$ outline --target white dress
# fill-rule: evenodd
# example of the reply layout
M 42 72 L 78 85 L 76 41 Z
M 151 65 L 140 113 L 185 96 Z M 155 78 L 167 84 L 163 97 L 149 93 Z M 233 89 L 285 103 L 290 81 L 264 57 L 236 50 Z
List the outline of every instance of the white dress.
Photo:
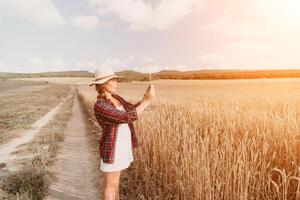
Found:
M 130 129 L 127 123 L 122 123 L 121 125 L 120 123 L 117 132 L 117 134 L 115 150 L 115 154 L 114 163 L 110 164 L 111 163 L 104 163 L 102 159 L 101 157 L 100 169 L 104 172 L 108 172 L 119 171 L 128 168 L 130 164 L 133 160 L 132 146 L 131 141 L 131 134 Z M 125 111 L 122 105 L 117 107 L 117 109 Z

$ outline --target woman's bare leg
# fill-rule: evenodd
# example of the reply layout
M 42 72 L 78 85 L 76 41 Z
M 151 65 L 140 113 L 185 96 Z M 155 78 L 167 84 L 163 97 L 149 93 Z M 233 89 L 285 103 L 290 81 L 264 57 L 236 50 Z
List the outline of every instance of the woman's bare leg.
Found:
M 104 185 L 103 196 L 103 200 L 119 200 L 119 183 L 120 179 L 121 171 L 118 171 L 114 172 L 103 172 L 104 178 Z

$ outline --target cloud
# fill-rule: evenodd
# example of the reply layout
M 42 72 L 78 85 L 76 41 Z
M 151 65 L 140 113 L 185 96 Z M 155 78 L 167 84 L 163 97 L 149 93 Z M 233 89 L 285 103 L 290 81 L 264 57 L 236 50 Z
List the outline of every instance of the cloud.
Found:
M 140 54 L 142 55 L 123 57 L 111 57 L 105 58 L 102 62 L 88 61 L 80 61 L 72 63 L 67 64 L 60 58 L 50 58 L 32 57 L 25 61 L 19 61 L 14 63 L 10 63 L 10 69 L 8 69 L 6 63 L 0 61 L 0 71 L 8 71 L 12 72 L 12 69 L 15 69 L 15 72 L 28 73 L 33 73 L 53 71 L 79 70 L 87 70 L 93 72 L 100 67 L 111 67 L 114 71 L 133 70 L 146 73 L 154 73 L 163 70 L 180 70 L 178 71 L 187 70 L 192 70 L 192 68 L 188 68 L 187 65 L 181 64 L 170 66 L 166 65 L 162 65 L 154 63 L 154 59 L 146 54 Z
M 154 59 L 150 56 L 146 54 L 142 54 L 140 57 L 142 62 L 149 63 L 155 62 L 154 61 Z
M 156 65 L 149 65 L 151 66 L 146 66 L 140 67 L 138 71 L 145 73 L 154 73 L 160 71 L 164 68 L 164 66 Z
M 110 23 L 106 22 L 100 22 L 97 16 L 77 16 L 72 19 L 72 24 L 77 27 L 87 31 L 92 31 L 96 29 L 98 27 L 102 25 L 106 25 Z
M 53 0 L 26 0 L 26 3 L 22 0 L 0 0 L 0 18 L 3 17 L 8 17 L 15 18 L 27 21 L 41 27 L 49 27 L 62 26 L 64 23 L 64 18 L 59 12 L 52 1 Z
M 85 69 L 90 71 L 94 71 L 99 67 L 110 67 L 114 69 L 116 71 L 120 71 L 133 68 L 129 65 L 132 65 L 136 59 L 135 58 L 134 56 L 131 56 L 124 58 L 113 57 L 105 58 L 102 63 L 101 61 L 100 63 L 92 61 L 85 61 L 77 62 L 75 65 L 77 69 Z
M 138 67 L 135 67 L 134 70 L 139 71 L 145 73 L 155 73 L 164 70 L 176 70 L 181 71 L 196 70 L 191 67 L 186 66 L 188 65 L 183 64 L 171 65 L 173 66 L 165 65 L 161 65 L 154 64 L 150 65 Z
M 75 69 L 78 70 L 87 70 L 92 72 L 96 70 L 95 69 L 99 66 L 94 62 L 92 61 L 89 61 L 85 62 L 79 62 L 75 63 Z
M 135 57 L 134 56 L 130 56 L 126 58 L 116 58 L 118 57 L 112 58 L 107 58 L 99 65 L 105 67 L 110 67 L 117 71 L 121 71 L 127 69 L 129 69 L 129 65 L 133 64 L 133 62 L 135 59 Z
M 38 57 L 33 57 L 29 59 L 29 63 L 30 69 L 29 67 L 28 72 L 35 72 L 52 71 L 64 71 L 66 67 L 63 62 L 63 60 L 59 58 L 49 59 L 45 59 Z
M 89 0 L 90 4 L 91 5 L 97 8 L 99 14 L 105 15 L 110 14 L 114 15 L 124 22 L 128 23 L 130 28 L 133 30 L 143 30 L 152 29 L 161 30 L 166 29 L 195 10 L 199 10 L 204 8 L 204 5 L 201 4 L 203 0 L 163 0 L 159 1 L 156 5 L 152 5 L 150 2 L 146 2 L 142 0 Z
M 170 66 L 157 64 L 154 62 L 154 58 L 153 58 L 148 55 L 144 53 L 138 56 L 130 56 L 122 58 L 118 57 L 114 57 L 106 58 L 102 61 L 104 62 L 98 63 L 93 61 L 79 62 L 76 63 L 75 66 L 80 69 L 86 69 L 93 72 L 94 71 L 99 67 L 110 67 L 114 69 L 114 71 L 133 70 L 146 73 L 152 73 L 157 72 L 163 70 L 180 70 L 178 71 L 187 70 L 192 70 L 192 68 L 188 68 L 187 65 L 181 64 Z
M 9 62 L 0 61 L 0 71 L 24 73 L 36 73 L 40 72 L 57 71 L 73 70 L 73 65 L 71 66 L 66 66 L 61 58 L 56 58 L 46 59 L 38 57 L 32 57 L 25 60 L 12 60 Z
M 9 71 L 7 65 L 6 67 L 6 63 L 3 62 L 5 61 L 0 60 L 0 72 L 8 72 Z
M 155 59 L 148 55 L 144 53 L 139 56 L 130 56 L 126 58 L 116 58 L 118 57 L 112 58 L 106 58 L 102 63 L 98 65 L 93 62 L 92 61 L 93 67 L 97 67 L 106 66 L 112 67 L 115 71 L 129 70 L 133 70 L 145 73 L 153 73 L 158 72 L 162 70 L 176 70 L 180 71 L 193 70 L 193 68 L 188 66 L 184 64 L 179 64 L 170 66 L 166 65 L 163 65 L 155 63 Z
M 300 68 L 299 47 L 294 46 L 291 44 L 284 42 L 280 44 L 280 41 L 276 44 L 271 44 L 266 42 L 244 41 L 239 41 L 231 44 L 227 46 L 221 50 L 216 52 L 210 52 L 199 57 L 200 64 L 203 66 L 213 68 L 224 68 L 231 69 L 229 68 L 240 69 L 244 68 L 259 69 L 286 68 Z
M 188 65 L 183 64 L 180 64 L 176 65 L 170 69 L 174 70 L 183 71 L 194 70 L 196 70 L 191 67 L 186 66 Z

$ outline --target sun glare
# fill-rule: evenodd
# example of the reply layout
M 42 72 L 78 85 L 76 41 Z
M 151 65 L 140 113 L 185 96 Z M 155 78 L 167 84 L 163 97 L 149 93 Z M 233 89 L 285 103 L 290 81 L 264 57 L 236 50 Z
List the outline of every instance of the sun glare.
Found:
M 299 20 L 300 16 L 300 1 L 298 0 L 281 0 L 279 5 L 282 9 L 283 18 L 284 17 L 285 17 L 293 20 L 295 17 L 295 20 Z
M 259 0 L 258 2 L 263 10 L 261 11 L 268 17 L 272 17 L 270 18 L 274 19 L 287 22 L 291 22 L 291 23 L 300 21 L 300 0 Z

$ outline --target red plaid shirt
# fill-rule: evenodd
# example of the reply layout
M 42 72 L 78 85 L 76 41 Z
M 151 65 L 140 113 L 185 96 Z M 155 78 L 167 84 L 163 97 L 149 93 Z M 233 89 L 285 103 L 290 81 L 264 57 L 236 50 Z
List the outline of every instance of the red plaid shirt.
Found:
M 130 103 L 120 96 L 116 94 L 111 95 L 118 100 L 123 106 L 125 111 L 117 109 L 111 101 L 106 99 L 99 94 L 97 97 L 97 100 L 94 105 L 94 114 L 99 124 L 102 128 L 102 135 L 100 141 L 99 149 L 100 153 L 100 158 L 102 158 L 104 163 L 114 163 L 116 138 L 117 138 L 118 125 L 124 123 L 128 123 L 131 133 L 131 138 L 132 148 L 136 148 L 138 146 L 138 142 L 135 133 L 134 127 L 132 122 L 138 119 L 138 114 L 137 116 L 136 108 L 141 102 L 134 104 Z

